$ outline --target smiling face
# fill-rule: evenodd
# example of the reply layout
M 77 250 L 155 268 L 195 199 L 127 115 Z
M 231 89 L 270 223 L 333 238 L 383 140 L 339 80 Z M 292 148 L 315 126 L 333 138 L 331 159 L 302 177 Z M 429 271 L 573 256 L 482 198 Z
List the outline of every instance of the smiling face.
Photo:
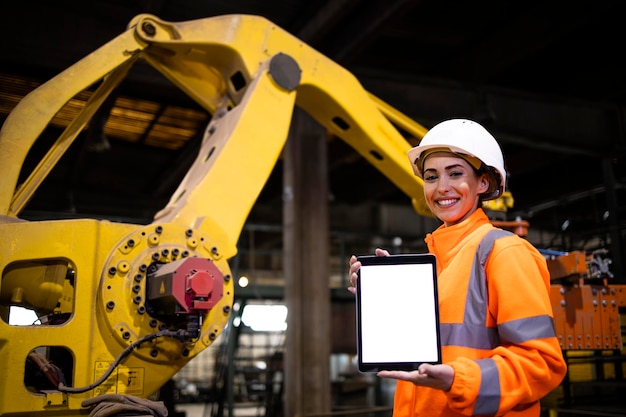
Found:
M 448 226 L 456 224 L 467 218 L 477 209 L 480 195 L 488 190 L 489 182 L 485 174 L 477 174 L 470 164 L 464 159 L 451 152 L 436 152 L 427 156 L 423 166 L 424 193 L 426 201 L 433 214 Z

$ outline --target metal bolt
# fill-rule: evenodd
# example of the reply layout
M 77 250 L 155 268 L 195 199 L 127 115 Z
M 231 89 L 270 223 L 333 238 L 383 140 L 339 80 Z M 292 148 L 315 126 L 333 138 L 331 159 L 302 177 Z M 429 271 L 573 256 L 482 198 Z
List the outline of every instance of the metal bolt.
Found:
M 156 28 L 152 24 L 148 22 L 144 22 L 142 26 L 142 30 L 149 36 L 151 37 L 155 36 L 156 32 Z

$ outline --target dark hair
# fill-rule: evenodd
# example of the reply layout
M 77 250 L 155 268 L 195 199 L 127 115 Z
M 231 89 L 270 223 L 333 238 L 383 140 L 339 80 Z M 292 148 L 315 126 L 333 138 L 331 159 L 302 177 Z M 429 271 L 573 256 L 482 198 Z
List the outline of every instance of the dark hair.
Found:
M 479 169 L 473 168 L 474 171 L 477 176 L 486 175 L 489 183 L 489 187 L 487 191 L 479 195 L 478 203 L 481 208 L 483 201 L 486 201 L 485 198 L 494 193 L 498 189 L 501 182 L 501 176 L 497 169 L 493 167 L 485 165 L 486 164 L 482 163 Z

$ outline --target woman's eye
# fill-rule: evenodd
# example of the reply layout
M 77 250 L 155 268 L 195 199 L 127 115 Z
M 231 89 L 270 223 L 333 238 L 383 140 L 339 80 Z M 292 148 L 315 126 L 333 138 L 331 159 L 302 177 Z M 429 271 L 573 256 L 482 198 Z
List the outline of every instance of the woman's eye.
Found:
M 424 181 L 429 181 L 429 182 L 433 181 L 437 179 L 437 176 L 435 175 L 427 175 L 425 176 L 424 177 Z

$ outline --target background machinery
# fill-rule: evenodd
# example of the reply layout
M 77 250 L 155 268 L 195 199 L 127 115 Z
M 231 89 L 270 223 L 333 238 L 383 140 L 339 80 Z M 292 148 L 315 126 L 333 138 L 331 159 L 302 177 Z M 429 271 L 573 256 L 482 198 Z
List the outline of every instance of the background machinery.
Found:
M 294 106 L 302 108 L 330 132 L 348 143 L 406 194 L 419 214 L 430 216 L 422 196 L 422 181 L 413 175 L 405 153 L 427 130 L 363 89 L 352 74 L 265 19 L 256 16 L 232 15 L 174 23 L 145 14 L 136 16 L 124 32 L 26 96 L 11 113 L 0 131 L 0 318 L 0 415 L 63 416 L 86 414 L 83 401 L 105 394 L 120 394 L 146 398 L 163 386 L 174 374 L 221 335 L 231 314 L 235 288 L 228 262 L 237 252 L 236 244 L 247 217 L 279 157 L 287 137 Z M 151 65 L 212 115 L 194 162 L 167 205 L 146 226 L 93 219 L 23 220 L 19 215 L 54 166 L 135 65 Z M 564 350 L 621 352 L 623 348 L 619 309 L 626 306 L 625 286 L 612 285 L 608 260 L 600 253 L 547 253 L 554 277 L 552 294 L 557 330 Z M 42 156 L 31 153 L 48 124 L 80 95 L 88 95 L 87 103 Z M 13 326 L 9 323 L 13 305 L 36 311 L 38 320 L 30 326 Z M 522 222 L 504 222 L 502 226 L 525 231 Z M 33 157 L 37 162 L 29 173 L 24 168 Z

